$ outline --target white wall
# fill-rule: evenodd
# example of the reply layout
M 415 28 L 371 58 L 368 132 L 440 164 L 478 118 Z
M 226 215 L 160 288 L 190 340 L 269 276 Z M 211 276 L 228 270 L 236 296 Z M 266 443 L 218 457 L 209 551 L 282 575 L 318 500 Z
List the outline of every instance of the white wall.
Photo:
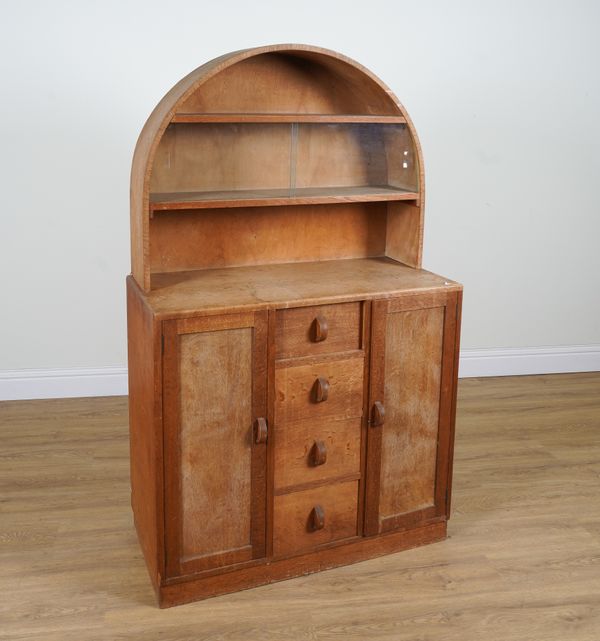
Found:
M 120 378 L 114 390 L 91 383 L 86 393 L 122 391 L 126 352 L 124 278 L 129 269 L 128 191 L 130 162 L 137 135 L 153 106 L 178 79 L 203 62 L 230 50 L 278 42 L 304 42 L 337 50 L 367 65 L 395 91 L 413 118 L 423 145 L 427 183 L 425 267 L 465 283 L 463 347 L 485 357 L 488 349 L 581 345 L 600 364 L 600 195 L 600 73 L 599 4 L 595 2 L 372 1 L 368 3 L 330 2 L 223 2 L 126 0 L 29 2 L 23 1 L 0 4 L 1 133 L 2 221 L 0 245 L 1 303 L 0 385 L 18 375 L 47 377 L 49 368 L 105 372 Z M 79 393 L 67 385 L 64 394 Z

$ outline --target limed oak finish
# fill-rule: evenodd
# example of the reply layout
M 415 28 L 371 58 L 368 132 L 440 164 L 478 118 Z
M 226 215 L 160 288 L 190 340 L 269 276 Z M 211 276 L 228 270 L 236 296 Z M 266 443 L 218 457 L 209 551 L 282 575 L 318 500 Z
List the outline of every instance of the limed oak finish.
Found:
M 139 539 L 160 605 L 164 607 L 300 575 L 443 539 L 449 515 L 462 286 L 421 269 L 424 193 L 421 150 L 409 116 L 387 87 L 360 64 L 333 52 L 301 45 L 279 45 L 232 53 L 208 63 L 185 77 L 164 97 L 145 124 L 134 154 L 131 190 L 132 274 L 127 280 L 128 313 L 132 506 Z

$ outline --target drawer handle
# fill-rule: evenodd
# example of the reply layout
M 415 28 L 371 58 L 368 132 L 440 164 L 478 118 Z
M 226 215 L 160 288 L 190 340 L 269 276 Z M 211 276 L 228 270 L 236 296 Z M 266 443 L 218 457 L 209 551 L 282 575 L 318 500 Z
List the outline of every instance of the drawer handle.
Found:
M 254 428 L 255 438 L 255 443 L 258 444 L 266 443 L 267 439 L 268 431 L 266 419 L 262 417 L 256 419 Z
M 310 459 L 313 466 L 319 466 L 325 464 L 327 459 L 327 449 L 325 443 L 322 441 L 315 441 L 311 449 L 311 454 Z
M 327 379 L 323 377 L 320 377 L 316 379 L 313 387 L 314 399 L 316 403 L 318 403 L 326 401 L 329 393 L 330 385 Z
M 328 324 L 326 318 L 322 315 L 318 314 L 315 318 L 313 322 L 313 342 L 321 342 L 327 339 L 328 333 Z
M 310 527 L 311 531 L 317 531 L 323 529 L 325 526 L 325 513 L 323 508 L 320 504 L 313 507 L 313 508 L 310 514 Z
M 373 405 L 371 413 L 371 426 L 377 427 L 383 425 L 385 418 L 385 409 L 382 403 L 377 400 Z

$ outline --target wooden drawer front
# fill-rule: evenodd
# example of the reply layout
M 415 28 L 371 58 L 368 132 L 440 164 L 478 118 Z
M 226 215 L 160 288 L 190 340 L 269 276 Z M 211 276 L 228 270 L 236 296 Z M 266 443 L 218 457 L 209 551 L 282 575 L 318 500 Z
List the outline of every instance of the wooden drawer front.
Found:
M 357 536 L 357 519 L 358 481 L 351 481 L 337 484 L 328 485 L 313 489 L 275 496 L 274 513 L 273 548 L 275 557 L 308 550 L 333 541 Z
M 305 420 L 319 422 L 326 418 L 345 419 L 362 416 L 363 402 L 363 375 L 364 355 L 359 355 L 340 360 L 324 361 L 306 365 L 275 368 L 275 424 L 278 429 L 290 423 Z M 319 388 L 323 399 L 319 401 Z
M 275 430 L 275 474 L 274 481 L 276 490 L 304 483 L 334 478 L 354 474 L 359 475 L 360 469 L 361 417 L 342 420 L 331 420 L 323 422 L 305 421 L 289 424 L 283 428 Z
M 361 302 L 327 305 L 280 310 L 276 312 L 276 359 L 282 359 L 359 349 L 361 348 Z

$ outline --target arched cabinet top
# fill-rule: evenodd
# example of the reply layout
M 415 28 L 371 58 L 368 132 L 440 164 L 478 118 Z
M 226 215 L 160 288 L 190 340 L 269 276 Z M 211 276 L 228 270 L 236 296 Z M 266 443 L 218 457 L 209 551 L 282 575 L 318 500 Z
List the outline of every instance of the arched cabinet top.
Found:
M 144 125 L 135 148 L 131 177 L 131 220 L 132 274 L 144 291 L 151 290 L 151 275 L 156 271 L 184 271 L 197 266 L 173 259 L 165 249 L 179 233 L 190 236 L 190 229 L 217 230 L 219 225 L 206 223 L 222 213 L 234 216 L 229 208 L 256 207 L 249 215 L 257 217 L 267 206 L 280 205 L 291 218 L 290 206 L 313 207 L 309 215 L 318 218 L 314 205 L 332 208 L 341 221 L 365 225 L 366 208 L 373 201 L 371 217 L 384 217 L 381 207 L 388 206 L 386 234 L 390 235 L 390 218 L 397 235 L 411 236 L 410 240 L 392 239 L 383 250 L 383 256 L 400 252 L 400 261 L 419 268 L 422 248 L 423 168 L 420 145 L 410 118 L 391 90 L 365 67 L 341 54 L 321 48 L 297 44 L 280 44 L 236 51 L 211 60 L 181 79 L 159 102 Z M 289 153 L 284 139 L 290 126 L 298 128 L 292 131 L 292 152 L 314 158 L 317 148 L 339 147 L 339 152 L 323 160 L 323 168 L 315 161 L 304 173 L 286 169 L 282 153 Z M 355 188 L 347 175 L 356 170 L 350 163 L 332 178 L 332 187 L 341 186 L 338 196 L 318 182 L 324 167 L 340 165 L 357 154 L 353 145 L 362 144 L 364 175 L 357 176 Z M 202 156 L 209 167 L 231 164 L 229 172 L 240 180 L 240 186 L 230 187 L 222 180 L 195 187 L 194 178 L 181 169 L 185 160 L 190 162 L 189 174 L 211 175 L 195 156 Z M 377 194 L 371 186 L 382 182 L 404 186 L 402 180 L 387 180 L 379 174 L 405 171 L 409 162 L 414 184 L 404 196 Z M 293 173 L 296 198 L 283 195 L 272 202 L 252 202 L 255 193 L 284 191 L 275 174 Z M 248 167 L 250 157 L 259 171 L 269 145 L 274 169 L 265 166 L 265 190 L 261 190 L 256 173 L 240 178 L 240 166 Z M 242 195 L 233 205 L 217 198 L 206 201 L 205 193 L 220 193 L 235 189 Z M 170 222 L 156 221 L 155 209 L 176 211 Z M 189 201 L 174 203 L 163 194 L 185 193 Z M 391 146 L 406 148 L 398 159 L 389 157 Z M 205 210 L 204 218 L 194 212 L 182 223 L 182 211 Z M 232 159 L 231 143 L 234 135 L 240 161 Z M 397 213 L 411 207 L 415 210 L 410 216 Z M 179 173 L 176 177 L 170 163 L 178 163 Z M 201 195 L 194 200 L 189 194 L 197 191 Z M 358 238 L 350 254 L 362 243 Z M 361 203 L 352 209 L 351 202 Z

